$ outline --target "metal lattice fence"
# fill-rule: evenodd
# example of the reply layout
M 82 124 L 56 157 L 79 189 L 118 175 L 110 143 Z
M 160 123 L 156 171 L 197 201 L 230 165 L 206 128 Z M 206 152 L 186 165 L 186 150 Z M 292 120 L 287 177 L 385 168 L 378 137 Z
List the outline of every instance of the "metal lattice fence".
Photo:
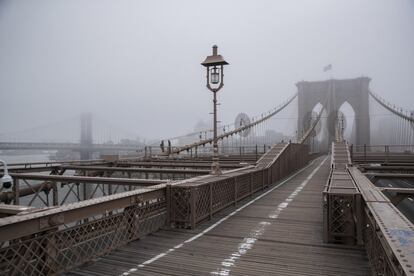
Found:
M 144 235 L 153 232 L 166 225 L 172 224 L 178 227 L 194 227 L 203 220 L 212 217 L 214 213 L 234 204 L 246 197 L 264 189 L 305 164 L 307 160 L 307 146 L 288 144 L 271 152 L 272 156 L 265 159 L 266 163 L 255 166 L 249 166 L 225 172 L 222 176 L 208 176 L 166 185 L 164 184 L 91 199 L 62 206 L 43 209 L 37 212 L 8 217 L 0 223 L 0 275 L 52 275 L 61 273 L 117 248 Z
M 165 225 L 167 211 L 165 197 L 143 202 L 138 202 L 127 207 L 122 210 L 107 212 L 97 218 L 91 217 L 77 221 L 74 226 L 67 228 L 63 225 L 30 235 L 4 242 L 0 251 L 0 275 L 47 275 L 60 273 L 90 260 L 98 256 L 103 255 L 120 246 L 156 230 Z
M 287 144 L 282 147 L 278 146 L 268 152 L 269 156 L 264 156 L 255 167 L 251 166 L 238 170 L 224 174 L 219 177 L 213 176 L 197 181 L 176 185 L 171 187 L 171 203 L 170 222 L 176 227 L 181 227 L 185 228 L 190 227 L 194 228 L 197 224 L 207 218 L 211 218 L 213 214 L 229 206 L 234 204 L 248 196 L 273 184 L 287 176 L 295 170 L 305 165 L 309 160 L 307 152 L 309 148 L 305 145 L 293 144 Z

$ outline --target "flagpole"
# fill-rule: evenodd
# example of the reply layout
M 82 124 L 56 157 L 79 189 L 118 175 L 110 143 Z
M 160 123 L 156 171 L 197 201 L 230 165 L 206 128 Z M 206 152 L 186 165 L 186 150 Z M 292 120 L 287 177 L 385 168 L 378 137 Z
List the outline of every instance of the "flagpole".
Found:
M 330 76 L 332 80 L 333 78 L 333 67 L 331 63 L 330 72 Z
M 326 72 L 326 71 L 330 71 L 330 79 L 333 79 L 333 68 L 332 64 L 330 64 L 328 65 L 324 67 L 323 66 L 323 71 Z

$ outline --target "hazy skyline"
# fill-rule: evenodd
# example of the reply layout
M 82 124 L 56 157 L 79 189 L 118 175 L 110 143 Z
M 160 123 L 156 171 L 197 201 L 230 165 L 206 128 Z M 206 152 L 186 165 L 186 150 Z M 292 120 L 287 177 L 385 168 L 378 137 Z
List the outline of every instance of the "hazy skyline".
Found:
M 232 123 L 239 112 L 255 116 L 274 107 L 296 92 L 295 83 L 302 80 L 322 80 L 331 78 L 352 78 L 364 75 L 372 78 L 371 86 L 372 90 L 394 103 L 408 109 L 414 109 L 414 85 L 412 81 L 414 64 L 414 2 L 409 0 L 321 1 L 114 1 L 49 0 L 29 1 L 2 1 L 0 3 L 0 49 L 1 133 L 15 131 L 66 119 L 82 112 L 91 112 L 124 129 L 146 138 L 169 137 L 191 132 L 199 120 L 208 121 L 212 107 L 211 94 L 205 87 L 205 70 L 200 64 L 211 51 L 211 45 L 218 44 L 219 52 L 231 64 L 225 68 L 225 85 L 218 95 L 220 103 L 219 118 L 225 123 Z M 324 73 L 322 67 L 332 63 L 333 71 Z

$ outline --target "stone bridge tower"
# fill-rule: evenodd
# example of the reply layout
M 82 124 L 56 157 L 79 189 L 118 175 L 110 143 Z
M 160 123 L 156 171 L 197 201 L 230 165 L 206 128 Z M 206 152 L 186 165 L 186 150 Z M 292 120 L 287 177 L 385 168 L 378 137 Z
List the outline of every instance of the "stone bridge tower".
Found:
M 352 107 L 355 113 L 355 118 L 354 125 L 356 133 L 356 144 L 370 144 L 370 129 L 369 106 L 369 84 L 371 79 L 367 77 L 360 77 L 360 78 L 340 80 L 332 79 L 324 81 L 309 82 L 303 81 L 297 83 L 298 93 L 298 133 L 302 133 L 307 118 L 314 108 L 319 103 L 324 106 L 327 115 L 328 141 L 329 146 L 336 136 L 334 132 L 338 111 L 343 103 L 348 102 Z
M 81 145 L 80 154 L 81 160 L 88 160 L 92 158 L 92 148 L 93 144 L 92 131 L 92 114 L 90 113 L 84 113 L 82 114 L 81 115 L 81 122 L 80 143 L 80 147 Z

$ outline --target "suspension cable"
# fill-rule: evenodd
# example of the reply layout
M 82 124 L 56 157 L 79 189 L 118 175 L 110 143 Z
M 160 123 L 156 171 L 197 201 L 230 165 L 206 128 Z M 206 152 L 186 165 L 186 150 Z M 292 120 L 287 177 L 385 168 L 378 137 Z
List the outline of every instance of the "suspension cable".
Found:
M 238 134 L 251 128 L 263 122 L 265 122 L 272 117 L 277 114 L 285 108 L 297 97 L 297 93 L 296 93 L 291 97 L 284 103 L 278 107 L 273 110 L 268 112 L 268 115 L 264 116 L 257 120 L 243 126 L 234 129 L 234 130 L 222 133 L 222 134 L 217 136 L 217 139 L 221 139 L 234 135 L 234 134 Z M 168 152 L 165 154 L 177 154 L 183 151 L 186 151 L 196 147 L 202 146 L 207 144 L 212 143 L 214 138 L 207 138 L 209 139 L 201 140 L 201 141 L 175 148 L 169 153 Z

